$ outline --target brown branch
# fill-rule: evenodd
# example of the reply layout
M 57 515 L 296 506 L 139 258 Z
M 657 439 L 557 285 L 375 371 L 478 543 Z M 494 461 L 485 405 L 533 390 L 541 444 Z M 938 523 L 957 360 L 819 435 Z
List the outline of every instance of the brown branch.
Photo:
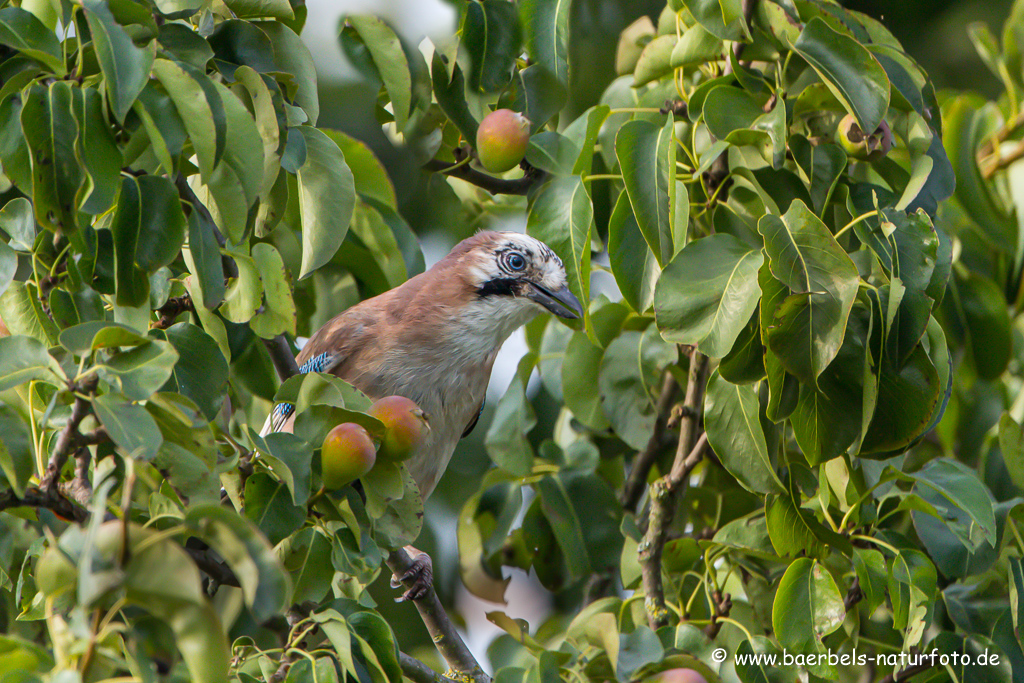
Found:
M 865 598 L 864 594 L 859 583 L 859 578 L 855 578 L 849 590 L 844 598 L 844 611 L 848 612 Z
M 28 507 L 48 509 L 63 519 L 80 523 L 86 521 L 89 516 L 88 510 L 65 497 L 58 490 L 45 491 L 35 488 L 28 488 L 22 496 L 17 496 L 13 490 L 0 491 L 0 511 L 11 508 L 20 507 Z
M 91 411 L 91 401 L 76 394 L 71 415 L 66 425 L 60 433 L 44 474 L 40 483 L 40 489 L 47 492 L 55 490 L 60 479 L 61 471 L 70 454 L 87 443 L 82 442 L 83 437 L 78 431 L 80 424 Z M 71 391 L 90 394 L 94 393 L 99 379 L 93 375 L 79 385 L 71 385 Z
M 421 167 L 425 170 L 431 172 L 437 172 L 464 180 L 493 194 L 520 195 L 525 195 L 535 186 L 542 182 L 547 175 L 542 172 L 532 169 L 528 170 L 522 178 L 509 180 L 493 176 L 478 170 L 467 164 L 453 166 L 441 160 L 432 159 Z
M 631 471 L 622 491 L 621 500 L 624 508 L 629 511 L 635 511 L 636 506 L 646 488 L 648 475 L 661 448 L 664 434 L 678 386 L 671 372 L 666 369 L 656 408 L 656 419 L 651 436 L 644 450 L 637 455 L 634 459 Z
M 701 460 L 707 443 L 707 436 L 704 432 L 695 443 L 690 443 L 698 429 L 698 424 L 708 372 L 708 357 L 693 348 L 690 363 L 687 386 L 680 423 L 680 434 L 674 461 L 669 474 L 654 482 L 650 488 L 650 506 L 648 526 L 639 550 L 639 562 L 641 566 L 642 584 L 646 595 L 645 605 L 651 629 L 655 630 L 669 623 L 670 613 L 665 604 L 664 589 L 662 577 L 662 555 L 668 531 L 675 513 L 676 503 L 692 471 Z
M 182 313 L 188 311 L 194 311 L 193 301 L 189 295 L 186 294 L 181 296 L 169 298 L 166 303 L 156 310 L 160 318 L 156 322 L 152 323 L 151 327 L 157 329 L 166 329 L 174 324 L 175 319 Z
M 986 165 L 982 170 L 983 179 L 989 180 L 996 172 L 1009 166 L 1024 157 L 1024 141 L 1020 141 L 1006 156 L 1000 156 Z
M 712 605 L 713 612 L 711 618 L 711 623 L 706 626 L 703 630 L 705 635 L 712 641 L 717 636 L 721 629 L 722 624 L 719 620 L 720 617 L 728 617 L 731 611 L 732 603 L 730 593 L 722 593 L 716 590 L 712 595 L 713 600 Z
M 491 683 L 491 679 L 484 671 L 464 642 L 442 606 L 432 585 L 428 585 L 424 594 L 413 601 L 437 649 L 451 670 L 459 674 L 458 680 L 471 680 L 477 683 Z M 408 574 L 413 564 L 413 560 L 403 548 L 390 552 L 385 562 L 396 578 Z M 406 584 L 406 588 L 413 587 L 414 579 L 410 579 Z
M 898 683 L 906 680 L 918 674 L 929 670 L 935 667 L 935 663 L 919 663 L 907 667 L 897 672 L 888 675 L 879 682 L 882 683 Z
M 299 368 L 286 338 L 283 333 L 271 339 L 263 339 L 264 346 L 265 345 L 281 381 L 283 382 L 299 373 Z
M 240 581 L 228 565 L 217 558 L 208 547 L 204 548 L 191 547 L 187 545 L 184 549 L 190 556 L 198 568 L 219 584 L 236 587 L 240 587 Z
M 416 683 L 444 683 L 451 680 L 437 673 L 423 663 L 407 654 L 400 651 L 398 654 L 398 660 L 403 676 Z

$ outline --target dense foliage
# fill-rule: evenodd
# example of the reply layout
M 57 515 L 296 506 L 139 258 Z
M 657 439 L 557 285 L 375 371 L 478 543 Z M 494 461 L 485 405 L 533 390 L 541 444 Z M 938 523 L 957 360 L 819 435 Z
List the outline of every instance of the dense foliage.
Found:
M 927 77 L 880 22 L 825 0 L 677 0 L 624 28 L 615 57 L 618 78 L 575 120 L 564 113 L 575 86 L 569 0 L 459 1 L 457 38 L 414 46 L 375 15 L 347 16 L 339 44 L 365 81 L 380 90 L 375 113 L 393 143 L 412 152 L 438 197 L 477 218 L 525 210 L 528 231 L 559 253 L 586 314 L 573 328 L 543 315 L 527 327 L 528 350 L 484 433 L 490 468 L 458 515 L 459 571 L 468 590 L 501 603 L 510 567 L 530 571 L 555 598 L 552 617 L 530 627 L 497 610 L 487 617 L 507 632 L 486 653 L 498 681 L 641 680 L 671 669 L 694 669 L 709 681 L 884 680 L 1023 681 L 1024 501 L 1024 276 L 1024 4 L 1017 3 L 1000 38 L 972 26 L 978 51 L 1006 88 L 998 103 L 968 94 L 937 95 Z M 366 397 L 331 375 L 295 375 L 294 344 L 343 308 L 421 273 L 425 261 L 384 168 L 364 142 L 318 127 L 317 82 L 309 52 L 299 38 L 306 7 L 286 0 L 25 0 L 0 7 L 0 331 L 0 680 L 139 680 L 437 681 L 438 675 L 398 648 L 428 627 L 454 679 L 487 679 L 433 596 L 386 620 L 367 587 L 390 572 L 383 558 L 421 534 L 423 505 L 403 464 L 385 462 L 354 486 L 322 495 L 318 449 L 331 426 L 353 421 L 380 435 Z M 488 175 L 474 160 L 478 121 L 498 107 L 521 112 L 533 123 L 523 170 Z M 863 133 L 892 129 L 893 149 L 865 160 L 849 155 L 835 128 L 849 114 Z M 257 435 L 275 400 L 296 405 L 296 434 Z M 898 658 L 920 652 L 988 654 L 986 663 Z M 610 272 L 622 299 L 590 295 L 592 274 Z M 777 665 L 740 663 L 734 654 L 779 654 Z M 838 664 L 822 654 L 871 656 L 870 663 Z M 527 381 L 536 368 L 542 395 L 532 401 Z

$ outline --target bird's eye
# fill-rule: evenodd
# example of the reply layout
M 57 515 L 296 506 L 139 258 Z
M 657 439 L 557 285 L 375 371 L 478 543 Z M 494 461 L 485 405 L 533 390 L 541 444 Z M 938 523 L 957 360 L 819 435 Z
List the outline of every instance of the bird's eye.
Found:
M 509 269 L 513 271 L 521 271 L 525 269 L 526 265 L 526 260 L 520 253 L 511 253 L 506 259 L 506 263 Z

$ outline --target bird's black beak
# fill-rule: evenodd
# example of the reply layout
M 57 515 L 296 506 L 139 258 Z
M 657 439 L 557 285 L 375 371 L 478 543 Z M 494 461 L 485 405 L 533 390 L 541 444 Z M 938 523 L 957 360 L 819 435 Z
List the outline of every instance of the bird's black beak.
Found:
M 576 296 L 564 285 L 556 291 L 551 291 L 536 283 L 529 281 L 530 289 L 527 297 L 543 306 L 556 316 L 569 319 L 579 319 L 583 313 L 582 307 Z

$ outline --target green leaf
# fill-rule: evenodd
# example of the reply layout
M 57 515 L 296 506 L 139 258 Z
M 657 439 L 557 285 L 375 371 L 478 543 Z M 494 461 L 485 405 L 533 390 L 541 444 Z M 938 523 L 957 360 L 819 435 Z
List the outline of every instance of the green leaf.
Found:
M 816 214 L 822 216 L 835 188 L 847 165 L 847 156 L 840 146 L 828 142 L 816 145 L 811 144 L 802 135 L 795 135 L 790 138 L 789 143 L 795 161 L 806 185 Z
M 704 409 L 708 440 L 722 464 L 744 488 L 754 493 L 777 493 L 785 490 L 775 471 L 759 416 L 759 404 L 756 390 L 751 385 L 735 385 L 723 379 L 717 370 L 709 377 Z
M 937 576 L 935 568 L 925 554 L 916 550 L 901 550 L 893 560 L 889 570 L 887 581 L 889 594 L 892 605 L 893 628 L 906 631 L 905 645 L 911 646 L 919 643 L 934 611 L 937 588 Z
M 32 193 L 36 221 L 41 225 L 55 231 L 70 233 L 77 229 L 77 196 L 85 177 L 75 151 L 78 126 L 72 112 L 72 89 L 69 83 L 59 80 L 48 87 L 36 84 L 29 89 L 21 113 L 21 122 L 32 163 Z
M 274 60 L 279 70 L 292 75 L 294 79 L 294 85 L 288 89 L 288 94 L 307 116 L 307 124 L 316 125 L 319 114 L 319 95 L 316 71 L 313 60 L 305 43 L 292 29 L 280 22 L 257 22 L 254 24 L 269 37 L 274 51 Z
M 703 26 L 705 30 L 723 40 L 739 41 L 748 42 L 751 37 L 742 12 L 736 12 L 740 5 L 739 0 L 680 0 L 681 4 L 690 11 L 695 21 Z
M 107 3 L 102 0 L 81 0 L 92 37 L 97 57 L 104 75 L 104 80 L 113 115 L 122 124 L 128 111 L 147 83 L 155 55 L 155 42 L 144 48 L 137 47 L 128 34 L 115 20 Z
M 209 182 L 215 167 L 221 159 L 226 141 L 226 113 L 218 91 L 205 73 L 186 63 L 176 62 L 160 58 L 153 63 L 153 73 L 163 86 L 171 99 L 186 130 L 197 158 L 201 177 L 205 182 Z
M 624 184 L 640 229 L 660 265 L 664 267 L 672 258 L 676 183 L 676 145 L 673 135 L 673 119 L 670 114 L 664 127 L 659 128 L 650 122 L 639 120 L 629 121 L 620 128 L 615 138 L 615 151 L 622 171 Z
M 833 93 L 856 118 L 862 130 L 874 131 L 883 119 L 889 107 L 890 85 L 885 70 L 871 52 L 853 38 L 835 30 L 818 16 L 807 22 L 792 49 L 810 64 Z
M 580 520 L 576 514 L 561 477 L 554 477 L 549 475 L 536 482 L 542 511 L 550 524 L 558 544 L 565 558 L 571 580 L 575 581 L 591 573 L 590 562 L 583 536 Z
M 521 34 L 516 7 L 505 0 L 484 0 L 467 4 L 462 30 L 462 45 L 470 56 L 469 85 L 474 91 L 493 92 L 505 86 L 510 80 L 512 68 L 520 48 Z
M 1015 485 L 1020 488 L 1024 488 L 1024 428 L 1014 420 L 1008 412 L 1004 412 L 999 419 L 998 428 L 998 441 L 1004 462 Z
M 108 393 L 94 398 L 92 402 L 93 409 L 98 419 L 102 423 L 111 439 L 130 457 L 146 461 L 152 460 L 163 442 L 163 438 L 153 417 L 141 406 L 131 403 L 123 397 L 113 393 Z
M 670 57 L 670 65 L 675 68 L 700 64 L 720 59 L 723 51 L 721 39 L 710 33 L 698 23 L 687 28 L 675 44 Z
M 864 598 L 867 613 L 870 617 L 885 600 L 885 594 L 887 582 L 887 571 L 885 558 L 879 550 L 858 548 L 854 547 L 853 552 L 853 563 Z
M 456 126 L 464 139 L 475 148 L 476 144 L 476 135 L 479 124 L 470 111 L 466 98 L 465 81 L 461 68 L 457 64 L 453 64 L 450 77 L 445 56 L 436 49 L 432 58 L 431 71 L 433 89 L 438 105 L 444 113 Z
M 145 400 L 161 388 L 170 377 L 174 366 L 178 358 L 178 354 L 170 344 L 162 341 L 149 341 L 141 345 L 119 351 L 96 364 L 100 378 L 132 400 Z
M 185 253 L 190 271 L 196 276 L 198 287 L 202 292 L 203 306 L 210 310 L 216 309 L 224 299 L 225 291 L 225 275 L 219 245 L 217 241 L 213 223 L 200 211 L 193 207 L 188 218 L 188 244 Z
M 346 162 L 343 153 L 335 143 L 323 133 L 313 128 L 303 126 L 298 129 L 306 142 L 307 153 L 305 162 L 298 170 L 299 207 L 302 227 L 302 259 L 299 278 L 304 278 L 332 258 L 343 240 L 348 229 L 355 203 L 355 192 L 353 175 Z
M 177 258 L 185 238 L 186 220 L 182 211 L 176 188 L 166 177 L 146 175 L 136 179 L 141 206 L 135 219 L 138 224 L 138 237 L 133 261 L 146 273 L 152 273 L 170 264 Z
M 28 427 L 15 409 L 0 401 L 0 470 L 6 478 L 7 483 L 17 496 L 22 496 L 29 481 L 35 472 L 35 451 Z M 0 358 L 4 358 L 7 349 L 0 347 Z M 0 340 L 5 341 L 9 337 Z
M 297 506 L 304 506 L 309 498 L 311 486 L 311 462 L 309 445 L 296 435 L 283 432 L 270 433 L 264 439 L 249 433 L 255 444 L 276 476 L 283 481 L 291 494 L 293 503 Z
M 870 457 L 875 453 L 884 458 L 890 453 L 904 448 L 927 429 L 934 409 L 939 400 L 942 389 L 936 369 L 922 347 L 918 346 L 903 367 L 899 371 L 883 368 L 879 375 L 878 398 L 873 418 L 861 446 L 860 455 Z
M 632 633 L 619 635 L 620 642 L 616 665 L 616 678 L 620 681 L 628 681 L 633 679 L 633 673 L 645 665 L 661 661 L 666 654 L 660 639 L 651 629 L 641 624 Z
M 782 217 L 767 214 L 758 221 L 758 229 L 765 239 L 765 248 L 772 274 L 792 291 L 774 313 L 774 325 L 768 329 L 767 345 L 786 369 L 805 383 L 813 383 L 838 353 L 843 341 L 847 322 L 860 281 L 856 267 L 822 221 L 811 212 L 801 200 L 794 200 L 789 209 Z
M 183 321 L 168 328 L 165 333 L 167 339 L 179 353 L 179 360 L 174 366 L 173 373 L 164 390 L 177 392 L 192 400 L 208 420 L 214 420 L 224 399 L 224 389 L 228 380 L 228 365 L 215 341 L 199 327 Z
M 371 199 L 393 209 L 397 209 L 397 200 L 394 186 L 383 165 L 374 152 L 363 142 L 340 131 L 332 130 L 321 130 L 342 149 L 346 163 L 353 174 L 355 191 L 361 197 Z
M 590 239 L 593 220 L 593 206 L 585 184 L 579 176 L 569 176 L 553 179 L 542 187 L 530 206 L 527 222 L 527 233 L 549 246 L 560 258 L 565 266 L 569 289 L 581 302 L 584 313 L 584 325 L 590 330 L 589 307 L 591 250 Z
M 569 84 L 568 67 L 569 20 L 570 0 L 525 0 L 519 4 L 519 13 L 525 36 L 525 43 L 532 62 L 540 64 L 563 84 Z
M 348 15 L 344 20 L 354 30 L 362 40 L 369 52 L 391 100 L 397 131 L 403 131 L 409 119 L 412 91 L 412 79 L 409 66 L 399 38 L 393 29 L 376 16 L 368 15 Z
M 7 289 L 0 297 L 0 317 L 12 335 L 28 335 L 48 345 L 56 345 L 59 332 L 57 327 L 43 309 L 37 288 L 31 283 L 16 280 L 11 282 Z
M 54 379 L 50 369 L 53 363 L 45 345 L 36 338 L 15 334 L 11 336 L 0 337 L 0 392 L 36 379 Z
M 955 269 L 944 303 L 944 309 L 953 311 L 969 338 L 971 355 L 978 374 L 983 379 L 996 379 L 1002 374 L 1010 360 L 1012 349 L 1012 337 L 1010 317 L 1005 298 L 998 285 L 987 277 L 971 270 L 965 274 Z
M 34 14 L 20 7 L 5 7 L 0 12 L 0 44 L 10 47 L 25 55 L 42 63 L 58 76 L 65 75 L 64 59 L 61 46 L 54 32 L 46 27 Z
M 302 526 L 306 515 L 306 509 L 293 503 L 288 487 L 265 472 L 258 471 L 246 479 L 244 495 L 245 504 L 244 513 L 245 517 L 257 526 L 266 537 L 271 545 L 276 546 Z M 293 570 L 289 565 L 288 552 L 293 548 L 286 548 L 278 554 L 288 570 Z M 298 601 L 299 594 L 292 596 Z M 328 588 L 325 583 L 324 592 Z
M 308 600 L 321 601 L 330 589 L 331 581 L 334 572 L 331 560 L 331 541 L 321 530 L 306 527 L 276 546 L 275 550 L 287 570 L 291 573 L 293 589 L 292 602 L 298 604 Z M 299 513 L 304 517 L 304 509 L 299 508 Z
M 610 342 L 601 360 L 598 382 L 598 400 L 616 435 L 635 450 L 641 450 L 647 445 L 657 417 L 655 407 L 661 384 L 661 375 L 665 367 L 677 360 L 677 351 L 674 346 L 665 342 L 653 326 L 648 326 L 644 332 L 624 331 Z
M 287 600 L 289 591 L 288 578 L 280 561 L 267 541 L 247 520 L 223 506 L 210 504 L 190 507 L 186 512 L 184 523 L 193 533 L 211 546 L 225 561 L 239 580 L 246 603 L 252 611 L 255 622 L 261 623 L 284 610 L 288 604 Z
M 245 323 L 252 319 L 262 304 L 263 288 L 258 269 L 253 258 L 237 254 L 233 257 L 238 269 L 238 277 L 230 279 L 227 284 L 224 301 L 219 312 L 229 321 L 235 323 Z
M 760 295 L 757 279 L 758 270 L 763 262 L 763 255 L 731 235 L 718 234 L 691 242 L 669 263 L 660 277 L 655 291 L 654 302 L 658 327 L 666 341 L 684 344 L 696 344 L 702 353 L 718 359 L 728 354 L 757 306 Z
M 766 507 L 766 522 L 772 545 L 780 556 L 809 555 L 813 557 L 825 557 L 829 550 L 848 553 L 852 551 L 852 547 L 848 541 L 819 522 L 811 512 L 798 506 L 792 497 L 786 494 L 770 498 Z
M 991 495 L 974 471 L 958 461 L 947 458 L 938 458 L 931 461 L 913 475 L 919 486 L 926 486 L 934 490 L 969 516 L 973 524 L 964 526 L 959 535 L 975 541 L 974 525 L 984 541 L 994 547 L 996 543 L 996 523 Z M 945 519 L 947 526 L 955 519 L 956 515 L 946 514 Z M 979 538 L 973 545 L 981 543 Z
M 6 203 L 0 213 L 0 229 L 7 233 L 10 239 L 8 246 L 16 251 L 23 252 L 32 252 L 36 234 L 32 202 L 24 197 L 17 197 Z
M 636 312 L 645 312 L 655 301 L 657 284 L 661 270 L 654 255 L 645 240 L 634 215 L 626 192 L 620 192 L 608 223 L 608 253 L 613 276 L 624 298 Z
M 820 563 L 808 558 L 799 558 L 790 564 L 780 582 L 772 609 L 772 626 L 782 645 L 792 652 L 807 654 L 825 652 L 821 639 L 840 627 L 845 617 L 845 610 L 842 596 L 830 573 Z M 820 665 L 806 668 L 813 673 L 824 676 L 834 667 Z
M 533 467 L 533 451 L 527 438 L 528 434 L 536 424 L 536 418 L 532 406 L 526 398 L 523 381 L 517 376 L 513 377 L 507 390 L 499 401 L 484 440 L 486 450 L 493 462 L 503 469 L 517 476 L 527 476 Z
M 657 36 L 645 45 L 637 60 L 633 73 L 633 87 L 638 88 L 651 82 L 658 80 L 672 71 L 671 58 L 678 40 L 674 34 Z
M 764 97 L 758 98 L 744 90 L 728 85 L 721 85 L 711 89 L 704 100 L 703 115 L 708 128 L 716 139 L 737 146 L 751 145 L 756 147 L 763 157 L 775 168 L 780 168 L 785 158 L 787 130 L 784 111 L 776 106 L 766 113 L 763 107 L 767 101 Z
M 294 18 L 293 10 L 288 0 L 224 0 L 234 16 L 241 18 L 248 18 L 271 17 L 282 20 L 289 20 Z
M 261 243 L 253 247 L 252 254 L 255 264 L 261 275 L 265 300 L 265 307 L 253 317 L 251 324 L 253 332 L 262 337 L 268 339 L 286 332 L 294 336 L 296 323 L 296 310 L 291 291 L 290 280 L 281 255 L 273 245 Z
M 80 189 L 75 205 L 84 212 L 94 215 L 102 214 L 110 208 L 116 198 L 119 187 L 117 180 L 124 162 L 122 154 L 115 141 L 103 109 L 103 99 L 99 91 L 94 88 L 72 88 L 73 113 L 78 123 L 79 134 L 76 147 L 85 171 L 85 180 Z

